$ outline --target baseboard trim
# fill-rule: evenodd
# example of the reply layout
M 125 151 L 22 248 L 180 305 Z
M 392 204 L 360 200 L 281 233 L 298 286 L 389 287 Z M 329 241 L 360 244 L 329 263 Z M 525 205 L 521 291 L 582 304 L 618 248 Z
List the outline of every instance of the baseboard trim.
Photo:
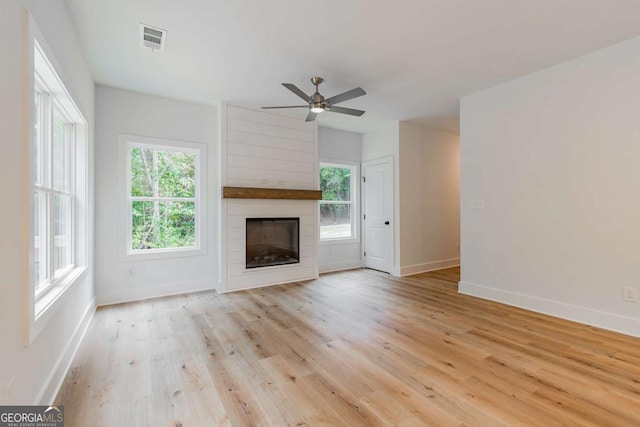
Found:
M 430 262 L 408 266 L 400 267 L 400 277 L 421 273 L 443 269 L 458 266 L 460 265 L 460 258 L 453 258 L 455 259 L 450 259 Z
M 326 273 L 347 270 L 362 268 L 363 264 L 361 261 L 353 262 L 355 261 L 347 261 L 343 262 L 340 262 L 321 265 L 319 267 L 319 273 Z
M 215 285 L 215 280 L 207 280 L 183 282 L 177 282 L 153 286 L 122 288 L 111 290 L 107 293 L 98 293 L 98 306 L 103 306 L 144 300 L 154 298 L 212 290 L 216 290 Z
M 568 320 L 640 338 L 640 320 L 611 313 L 542 298 L 485 286 L 465 281 L 459 281 L 459 293 L 493 301 Z
M 80 321 L 76 327 L 69 341 L 65 347 L 56 364 L 43 387 L 39 393 L 35 404 L 44 405 L 52 405 L 63 383 L 67 373 L 80 346 L 91 322 L 96 310 L 96 300 L 94 296 L 86 308 Z

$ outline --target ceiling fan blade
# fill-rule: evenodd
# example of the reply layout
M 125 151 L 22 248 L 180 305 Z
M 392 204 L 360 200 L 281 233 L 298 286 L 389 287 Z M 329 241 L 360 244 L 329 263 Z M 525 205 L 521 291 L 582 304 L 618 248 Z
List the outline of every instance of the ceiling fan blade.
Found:
M 309 108 L 309 106 L 307 105 L 298 105 L 294 106 L 277 106 L 263 107 L 260 108 L 264 109 L 277 109 L 296 108 Z
M 310 111 L 309 112 L 307 116 L 305 121 L 307 122 L 314 121 L 318 114 Z
M 362 88 L 358 87 L 353 89 L 337 95 L 327 99 L 324 101 L 332 105 L 352 99 L 361 96 L 365 95 L 366 93 Z
M 307 102 L 310 102 L 310 97 L 303 92 L 303 91 L 293 84 L 289 83 L 282 83 L 282 85 Z
M 362 116 L 365 112 L 366 111 L 354 109 L 336 106 L 332 106 L 329 110 L 328 108 L 327 111 L 338 113 L 346 114 L 354 116 Z

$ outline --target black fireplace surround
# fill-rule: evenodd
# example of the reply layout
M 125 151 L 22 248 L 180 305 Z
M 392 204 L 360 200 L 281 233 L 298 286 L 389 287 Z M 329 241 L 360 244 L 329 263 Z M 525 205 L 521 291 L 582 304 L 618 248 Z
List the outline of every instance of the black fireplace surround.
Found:
M 246 269 L 300 263 L 299 248 L 299 218 L 246 218 Z

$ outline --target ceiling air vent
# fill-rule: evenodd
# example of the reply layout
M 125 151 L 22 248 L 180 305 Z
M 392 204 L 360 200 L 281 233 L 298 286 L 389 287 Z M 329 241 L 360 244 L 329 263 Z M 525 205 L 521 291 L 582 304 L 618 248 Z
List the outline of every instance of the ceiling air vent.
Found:
M 167 31 L 157 28 L 149 26 L 144 24 L 140 24 L 141 34 L 141 39 L 142 47 L 156 51 L 163 51 L 165 46 L 166 37 Z

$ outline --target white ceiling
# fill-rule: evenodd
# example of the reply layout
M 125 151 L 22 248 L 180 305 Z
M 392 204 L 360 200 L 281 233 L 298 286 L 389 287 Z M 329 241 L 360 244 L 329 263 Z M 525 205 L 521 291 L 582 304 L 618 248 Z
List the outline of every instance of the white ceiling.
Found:
M 328 97 L 357 86 L 364 88 L 368 94 L 340 105 L 368 111 L 361 119 L 328 112 L 319 116 L 321 125 L 362 132 L 385 120 L 407 120 L 458 133 L 458 98 L 640 34 L 640 1 L 632 0 L 206 0 L 67 0 L 87 57 L 97 83 L 136 91 L 207 104 L 215 104 L 221 100 L 259 106 L 299 104 L 300 99 L 279 84 L 290 81 L 311 94 L 310 76 L 319 75 L 327 80 L 319 89 Z M 162 54 L 139 47 L 139 23 L 168 30 L 166 49 Z M 307 113 L 293 110 L 303 118 Z

